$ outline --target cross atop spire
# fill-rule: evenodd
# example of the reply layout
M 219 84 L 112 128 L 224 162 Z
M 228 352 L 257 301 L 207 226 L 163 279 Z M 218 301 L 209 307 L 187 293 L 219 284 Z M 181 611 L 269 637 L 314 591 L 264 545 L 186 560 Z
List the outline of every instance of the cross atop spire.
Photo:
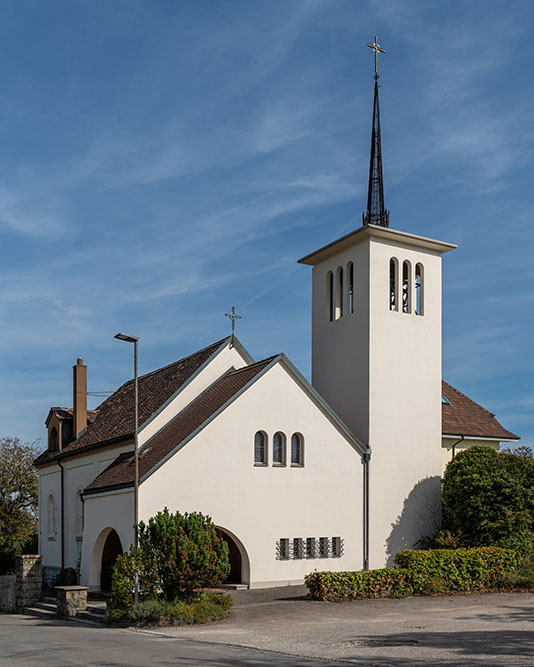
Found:
M 363 225 L 371 224 L 385 227 L 389 227 L 389 213 L 384 206 L 383 180 L 381 146 L 380 123 L 378 85 L 378 53 L 385 53 L 385 50 L 381 48 L 375 35 L 374 43 L 368 43 L 368 46 L 374 50 L 375 56 L 375 78 L 372 130 L 370 162 L 367 208 L 363 216 Z
M 377 40 L 377 36 L 375 36 L 374 39 L 374 43 L 368 43 L 367 46 L 373 49 L 375 54 L 375 79 L 379 79 L 378 68 L 378 53 L 387 53 L 384 49 L 380 47 Z

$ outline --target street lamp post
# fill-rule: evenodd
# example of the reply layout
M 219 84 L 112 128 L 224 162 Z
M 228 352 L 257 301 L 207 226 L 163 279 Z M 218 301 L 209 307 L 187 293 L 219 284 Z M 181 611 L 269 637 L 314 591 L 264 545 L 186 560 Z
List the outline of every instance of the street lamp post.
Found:
M 134 482 L 134 550 L 135 556 L 134 585 L 134 603 L 137 604 L 139 593 L 138 560 L 138 525 L 139 521 L 138 512 L 139 463 L 138 450 L 138 346 L 138 342 L 140 338 L 122 333 L 117 333 L 114 338 L 124 341 L 129 342 L 134 344 L 134 459 L 135 463 Z

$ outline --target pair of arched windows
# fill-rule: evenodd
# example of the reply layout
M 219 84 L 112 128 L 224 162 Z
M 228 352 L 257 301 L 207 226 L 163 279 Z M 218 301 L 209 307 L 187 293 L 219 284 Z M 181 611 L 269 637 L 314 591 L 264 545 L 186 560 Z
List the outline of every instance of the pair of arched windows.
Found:
M 336 320 L 342 318 L 345 312 L 349 314 L 354 313 L 355 300 L 354 277 L 354 266 L 353 262 L 349 262 L 345 269 L 340 265 L 334 274 L 331 270 L 327 275 L 328 305 L 329 310 L 328 315 L 330 321 Z
M 276 432 L 272 439 L 272 462 L 274 466 L 285 466 L 287 463 L 287 440 L 285 434 L 281 432 Z M 259 431 L 255 433 L 254 444 L 254 464 L 264 466 L 268 465 L 268 435 L 263 431 Z M 304 443 L 303 436 L 298 433 L 294 433 L 291 437 L 291 451 L 290 453 L 292 466 L 304 466 Z
M 393 311 L 399 311 L 405 313 L 410 313 L 414 312 L 417 315 L 423 315 L 424 301 L 424 288 L 423 284 L 424 272 L 424 266 L 420 263 L 415 264 L 415 278 L 412 277 L 412 265 L 410 261 L 406 260 L 402 261 L 402 272 L 399 276 L 399 260 L 395 257 L 391 257 L 389 267 L 389 308 Z M 415 289 L 412 292 L 412 279 Z

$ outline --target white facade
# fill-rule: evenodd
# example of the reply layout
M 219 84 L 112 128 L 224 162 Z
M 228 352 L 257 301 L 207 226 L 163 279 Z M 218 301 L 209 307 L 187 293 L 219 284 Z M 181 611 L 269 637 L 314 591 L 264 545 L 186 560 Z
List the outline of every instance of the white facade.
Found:
M 439 522 L 441 458 L 441 255 L 456 246 L 384 228 L 367 226 L 300 261 L 313 266 L 312 384 L 349 427 L 371 450 L 369 470 L 369 502 L 370 568 L 392 565 L 394 556 L 400 549 L 412 547 L 423 537 L 432 533 Z M 416 288 L 416 273 L 421 278 Z

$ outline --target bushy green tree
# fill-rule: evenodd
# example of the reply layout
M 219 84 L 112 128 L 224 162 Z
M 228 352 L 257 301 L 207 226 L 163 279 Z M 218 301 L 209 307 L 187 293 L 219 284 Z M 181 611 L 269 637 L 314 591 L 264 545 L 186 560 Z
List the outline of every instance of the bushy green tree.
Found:
M 502 546 L 531 550 L 534 533 L 534 460 L 525 448 L 517 454 L 496 451 L 487 447 L 477 446 L 459 453 L 448 465 L 443 478 L 443 528 L 459 534 L 461 546 Z
M 0 575 L 12 569 L 15 555 L 25 552 L 35 552 L 37 547 L 36 540 L 37 523 L 38 489 L 37 474 L 32 462 L 40 452 L 35 444 L 23 443 L 17 438 L 2 437 L 0 441 Z
M 139 544 L 154 560 L 163 594 L 167 600 L 173 600 L 177 598 L 188 599 L 200 588 L 219 585 L 228 575 L 230 570 L 228 555 L 228 546 L 225 541 L 217 536 L 215 528 L 210 518 L 200 513 L 172 513 L 166 508 L 145 524 L 140 522 Z

